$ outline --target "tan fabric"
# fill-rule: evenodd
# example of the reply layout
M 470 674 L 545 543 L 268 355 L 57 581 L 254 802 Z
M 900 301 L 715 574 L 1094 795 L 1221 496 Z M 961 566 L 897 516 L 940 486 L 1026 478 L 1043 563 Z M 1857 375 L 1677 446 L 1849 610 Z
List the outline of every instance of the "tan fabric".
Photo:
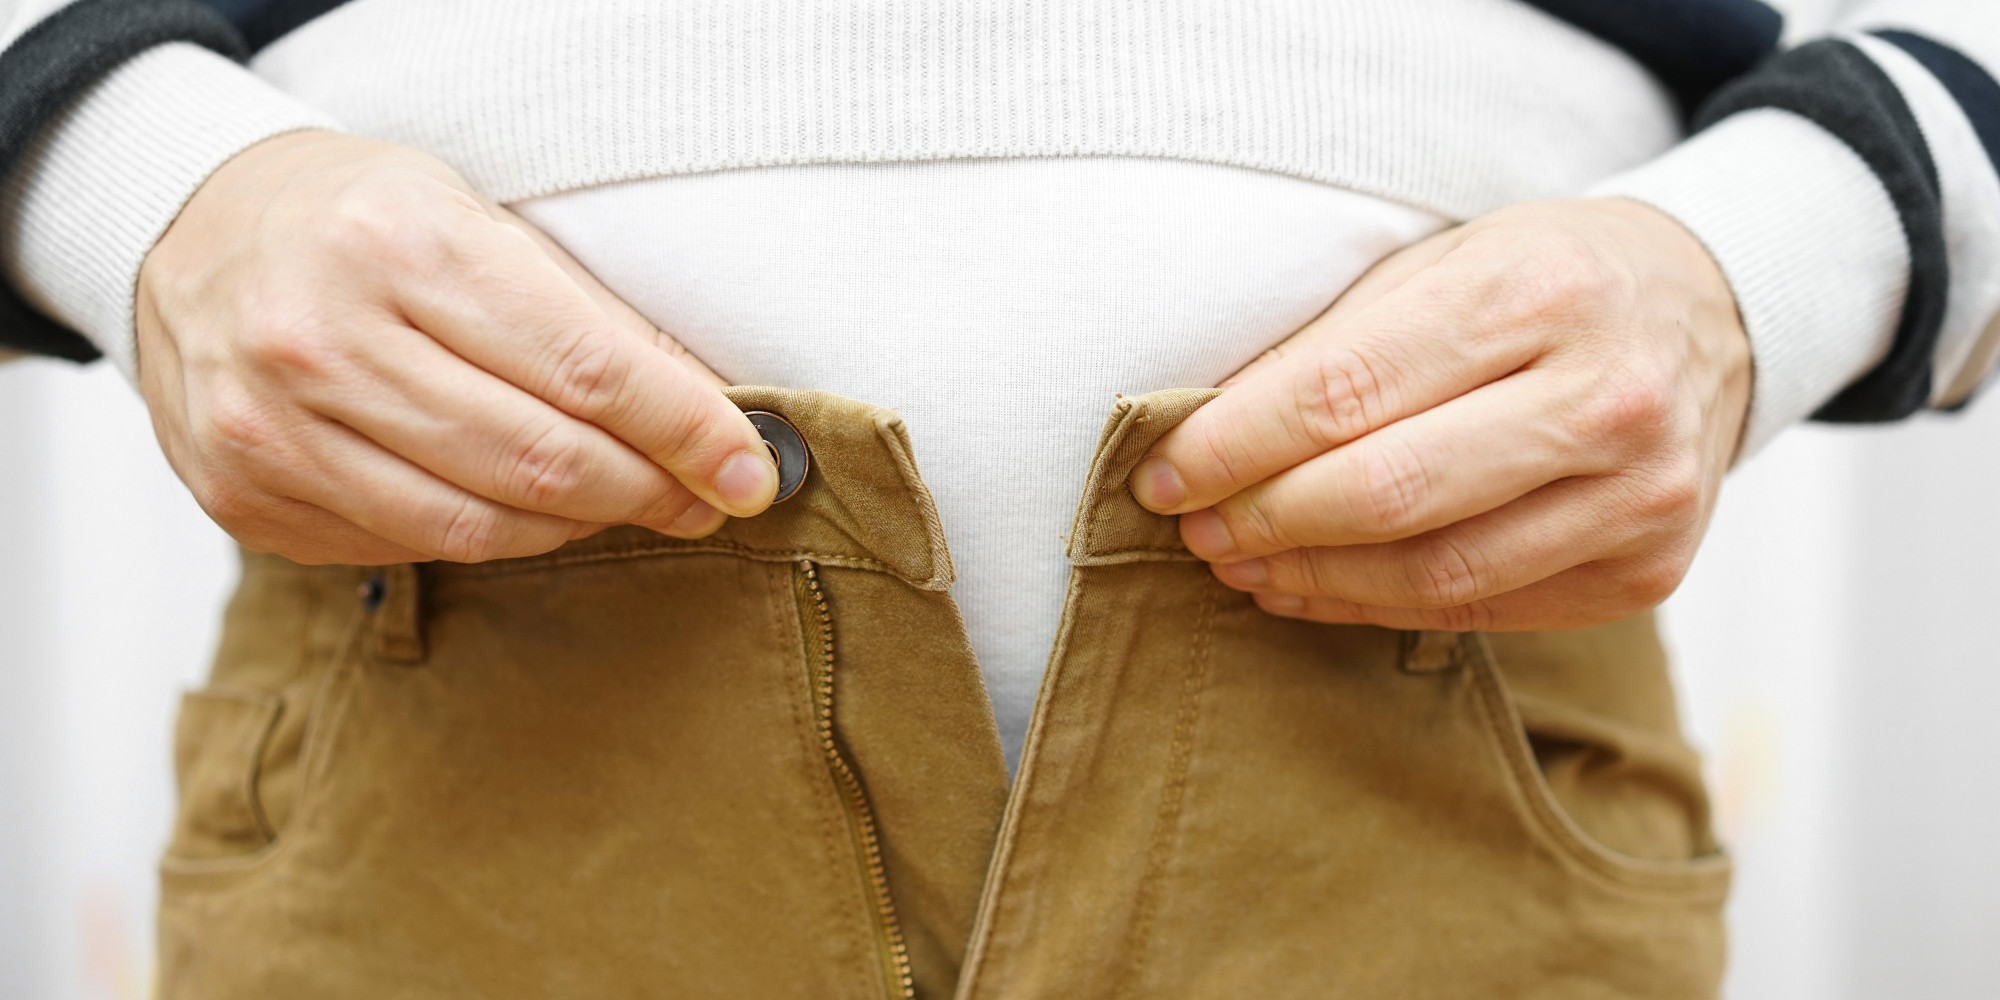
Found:
M 1646 619 L 1566 635 L 1464 636 L 1316 625 L 1267 617 L 1180 548 L 1173 525 L 1130 500 L 1124 475 L 1150 443 L 1214 392 L 1177 390 L 1117 402 L 1069 542 L 1074 569 L 1063 625 L 1012 794 L 985 696 L 949 594 L 951 560 L 895 415 L 820 393 L 735 388 L 738 403 L 787 415 L 814 447 L 814 472 L 799 497 L 699 542 L 621 528 L 537 558 L 477 566 L 310 568 L 250 555 L 209 689 L 188 696 L 176 746 L 182 805 L 162 874 L 162 993 L 166 998 L 721 997 L 1400 997 L 1710 997 L 1721 972 L 1727 866 L 1713 843 L 1695 760 L 1679 736 L 1663 658 Z

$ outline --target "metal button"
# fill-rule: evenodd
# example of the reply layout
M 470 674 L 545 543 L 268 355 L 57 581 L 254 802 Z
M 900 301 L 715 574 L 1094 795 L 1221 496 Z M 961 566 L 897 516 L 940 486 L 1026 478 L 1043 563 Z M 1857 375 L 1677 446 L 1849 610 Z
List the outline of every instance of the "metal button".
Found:
M 791 423 L 777 414 L 766 411 L 745 411 L 747 416 L 770 450 L 778 469 L 779 485 L 774 502 L 784 501 L 797 493 L 803 485 L 811 465 L 811 453 L 803 437 Z

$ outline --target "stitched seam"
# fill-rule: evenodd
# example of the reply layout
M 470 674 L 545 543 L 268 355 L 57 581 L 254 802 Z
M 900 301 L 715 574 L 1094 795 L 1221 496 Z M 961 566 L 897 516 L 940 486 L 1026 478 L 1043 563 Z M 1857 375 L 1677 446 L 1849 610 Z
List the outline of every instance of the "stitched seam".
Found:
M 244 794 L 254 821 L 268 844 L 277 838 L 277 830 L 270 820 L 263 805 L 259 789 L 266 754 L 271 740 L 283 715 L 283 699 L 271 697 L 261 701 L 262 719 L 251 745 L 251 765 L 247 770 Z
M 797 652 L 796 669 L 788 672 L 791 682 L 780 686 L 792 710 L 794 732 L 798 735 L 801 765 L 806 787 L 838 795 L 838 789 L 832 787 L 814 740 L 811 667 L 796 580 L 797 567 L 791 566 L 766 573 L 772 621 L 783 649 L 788 642 Z M 842 861 L 845 824 L 829 794 L 815 794 L 821 829 L 821 848 L 824 853 L 827 882 L 836 898 L 848 895 L 836 873 L 847 867 Z M 849 922 L 836 919 L 825 935 L 828 940 L 848 939 L 855 959 L 866 967 L 862 979 L 873 983 L 880 977 L 869 957 L 871 945 Z M 869 904 L 864 892 L 858 902 L 865 912 Z
M 877 434 L 891 454 L 907 490 L 916 501 L 926 532 L 931 562 L 930 575 L 924 584 L 947 585 L 955 579 L 955 568 L 950 557 L 941 517 L 936 511 L 934 499 L 923 482 L 907 438 L 907 430 L 899 417 L 878 416 L 875 422 Z
M 1152 930 L 1159 908 L 1160 886 L 1178 833 L 1199 710 L 1199 698 L 1205 680 L 1216 600 L 1215 586 L 1205 586 L 1195 636 L 1183 677 L 1183 688 L 1170 753 L 1168 780 L 1161 794 L 1154 835 L 1139 888 L 1139 900 L 1127 944 L 1129 968 L 1121 996 L 1134 996 L 1152 938 Z
M 183 708 L 195 701 L 221 702 L 260 709 L 260 722 L 249 737 L 247 751 L 250 763 L 237 791 L 254 824 L 269 843 L 274 834 L 258 800 L 257 785 L 262 766 L 264 752 L 282 707 L 282 699 L 262 690 L 233 684 L 211 685 L 188 692 L 182 702 Z M 176 801 L 176 812 L 183 806 Z
M 974 918 L 971 942 L 960 968 L 956 1000 L 965 1000 L 989 993 L 981 976 L 990 950 L 1002 947 L 995 944 L 1003 903 L 1011 903 L 1014 893 L 1011 864 L 1022 826 L 1026 825 L 1032 804 L 1025 795 L 1039 769 L 1040 749 L 1057 692 L 1066 681 L 1064 668 L 1068 661 L 1070 639 L 1076 628 L 1076 617 L 1081 600 L 1082 574 L 1072 567 L 1065 590 L 1063 609 L 1052 651 L 1046 663 L 1009 800 L 982 885 L 981 896 Z M 1032 894 L 1033 885 L 1019 891 Z
M 1078 516 L 1083 522 L 1078 555 L 1086 558 L 1096 554 L 1092 550 L 1092 541 L 1100 519 L 1095 516 L 1104 476 L 1131 427 L 1144 410 L 1136 401 L 1121 396 L 1118 403 L 1121 412 L 1116 424 L 1105 437 L 1098 449 L 1098 461 L 1091 470 L 1085 488 Z
M 1182 548 L 1151 548 L 1136 547 L 1089 553 L 1072 559 L 1073 565 L 1112 565 L 1134 562 L 1204 562 L 1199 557 Z
M 352 688 L 336 693 L 335 685 L 359 667 L 363 637 L 370 634 L 367 617 L 358 615 L 328 662 L 317 668 L 321 676 L 314 690 L 301 736 L 301 752 L 294 803 L 287 825 L 296 830 L 312 820 L 318 800 L 319 773 L 331 750 L 326 746 L 338 732 L 337 723 L 343 717 Z M 255 888 L 258 882 L 254 877 L 286 855 L 300 837 L 277 837 L 255 852 L 218 859 L 196 859 L 164 858 L 161 863 L 162 872 L 191 877 L 233 877 L 237 881 L 201 890 L 205 896 L 231 896 Z M 305 630 L 308 637 L 324 605 L 316 588 L 311 593 Z M 342 694 L 338 707 L 330 704 L 338 693 Z
M 1602 848 L 1583 838 L 1568 818 L 1554 809 L 1544 793 L 1544 783 L 1531 762 L 1523 759 L 1521 738 L 1511 725 L 1514 715 L 1497 670 L 1482 641 L 1472 673 L 1490 735 L 1498 739 L 1500 754 L 1507 772 L 1534 820 L 1534 826 L 1556 843 L 1558 855 L 1615 884 L 1669 896 L 1702 899 L 1719 898 L 1726 889 L 1727 862 L 1714 856 L 1671 862 L 1653 862 L 1640 858 L 1612 858 Z
M 842 556 L 807 550 L 780 550 L 760 549 L 729 542 L 682 543 L 664 542 L 592 552 L 550 555 L 490 564 L 460 564 L 452 566 L 451 573 L 486 578 L 534 572 L 575 565 L 675 554 L 734 554 L 762 561 L 789 563 L 804 559 L 822 564 L 880 572 L 920 585 L 885 562 L 864 557 Z

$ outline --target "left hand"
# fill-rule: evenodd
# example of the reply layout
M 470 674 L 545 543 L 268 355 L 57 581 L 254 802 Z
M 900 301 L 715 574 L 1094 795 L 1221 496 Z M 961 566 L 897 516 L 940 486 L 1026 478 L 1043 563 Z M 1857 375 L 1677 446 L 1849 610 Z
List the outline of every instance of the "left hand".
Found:
M 1736 449 L 1751 390 L 1749 345 L 1727 282 L 1705 248 L 1671 218 L 1635 201 L 1595 199 L 1525 204 L 1496 212 L 1412 246 L 1376 266 L 1319 319 L 1225 383 L 1225 392 L 1166 435 L 1130 477 L 1135 497 L 1155 512 L 1181 515 L 1181 537 L 1225 585 L 1251 592 L 1264 610 L 1289 617 L 1410 629 L 1509 630 L 1582 628 L 1627 617 L 1664 601 L 1687 572 Z

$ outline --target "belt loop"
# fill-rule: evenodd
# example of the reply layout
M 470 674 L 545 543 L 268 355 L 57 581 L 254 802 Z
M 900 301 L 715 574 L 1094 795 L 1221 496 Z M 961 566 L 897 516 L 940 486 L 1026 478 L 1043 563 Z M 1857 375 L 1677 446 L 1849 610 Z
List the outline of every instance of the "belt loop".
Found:
M 1404 631 L 1401 636 L 1401 653 L 1398 667 L 1406 673 L 1419 674 L 1438 673 L 1460 666 L 1464 661 L 1463 651 L 1470 634 L 1436 630 Z
M 395 663 L 418 664 L 427 656 L 421 629 L 421 575 L 417 564 L 400 564 L 382 567 L 362 584 L 361 599 L 374 616 L 374 654 L 379 659 Z

